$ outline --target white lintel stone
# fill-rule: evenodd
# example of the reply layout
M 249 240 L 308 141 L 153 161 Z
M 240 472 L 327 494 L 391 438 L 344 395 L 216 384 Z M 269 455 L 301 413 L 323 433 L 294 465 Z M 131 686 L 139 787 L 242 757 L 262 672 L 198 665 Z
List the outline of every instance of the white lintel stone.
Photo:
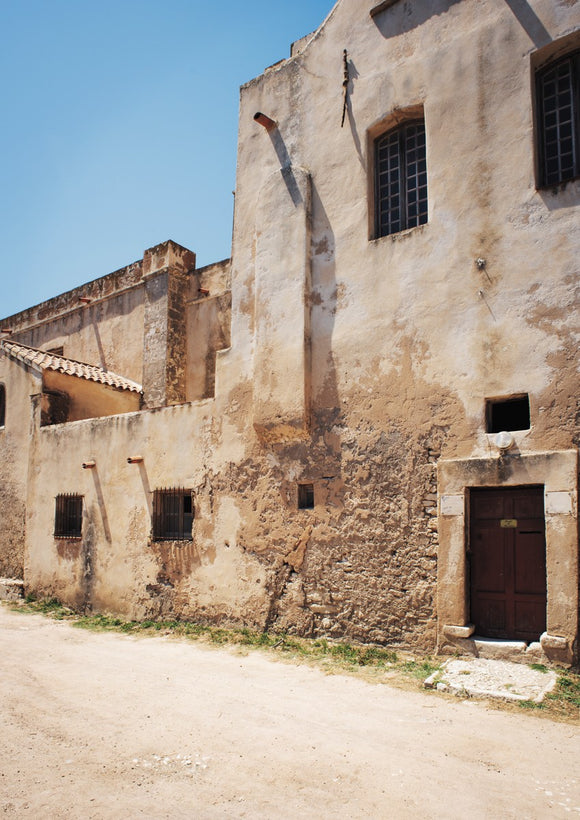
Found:
M 464 499 L 463 495 L 442 495 L 440 501 L 440 511 L 442 516 L 464 516 Z
M 571 492 L 561 491 L 563 492 L 547 492 L 545 495 L 545 510 L 546 514 L 562 514 L 569 515 L 573 514 L 574 508 L 573 497 Z

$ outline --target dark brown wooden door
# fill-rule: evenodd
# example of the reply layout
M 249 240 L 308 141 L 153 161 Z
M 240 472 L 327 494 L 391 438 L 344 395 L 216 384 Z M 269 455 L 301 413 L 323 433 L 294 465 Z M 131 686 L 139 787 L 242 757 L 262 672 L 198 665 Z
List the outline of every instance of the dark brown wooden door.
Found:
M 523 487 L 504 489 L 471 489 L 470 494 L 470 544 L 471 592 L 471 619 L 476 628 L 476 634 L 487 637 L 530 641 L 537 640 L 546 629 L 546 557 L 543 487 Z

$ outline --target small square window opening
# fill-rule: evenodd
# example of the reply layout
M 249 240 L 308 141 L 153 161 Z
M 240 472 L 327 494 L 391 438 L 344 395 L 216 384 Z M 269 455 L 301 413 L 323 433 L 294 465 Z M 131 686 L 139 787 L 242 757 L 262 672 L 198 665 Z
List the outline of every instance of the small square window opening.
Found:
M 504 431 L 512 431 L 530 429 L 530 414 L 529 395 L 519 397 L 497 400 L 488 400 L 486 403 L 486 427 L 488 433 L 496 433 Z
M 192 531 L 194 514 L 192 491 L 180 488 L 155 490 L 153 497 L 153 541 L 193 541 Z
M 315 505 L 314 502 L 314 485 L 310 483 L 298 485 L 298 509 L 313 509 Z
M 56 497 L 54 538 L 81 538 L 82 534 L 83 497 L 78 495 L 70 494 L 61 494 Z

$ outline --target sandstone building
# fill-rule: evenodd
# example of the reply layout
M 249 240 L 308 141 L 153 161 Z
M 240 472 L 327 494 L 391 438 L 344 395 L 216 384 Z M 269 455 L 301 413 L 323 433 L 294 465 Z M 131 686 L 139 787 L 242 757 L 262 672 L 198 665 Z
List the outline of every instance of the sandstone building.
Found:
M 578 518 L 579 379 L 577 358 L 580 231 L 580 11 L 575 0 L 340 0 L 316 32 L 293 44 L 290 56 L 241 88 L 235 215 L 231 259 L 196 270 L 194 254 L 170 241 L 150 249 L 134 264 L 3 320 L 0 364 L 0 575 L 24 577 L 26 590 L 80 607 L 134 618 L 177 617 L 420 648 L 481 652 L 485 639 L 512 642 L 514 653 L 571 663 L 577 656 L 579 617 Z

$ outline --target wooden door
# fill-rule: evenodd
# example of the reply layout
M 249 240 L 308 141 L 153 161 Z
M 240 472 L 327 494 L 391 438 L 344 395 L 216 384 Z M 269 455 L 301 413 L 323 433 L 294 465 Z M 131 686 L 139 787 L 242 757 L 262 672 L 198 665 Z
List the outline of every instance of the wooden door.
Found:
M 546 559 L 543 487 L 521 487 L 500 489 L 471 489 L 470 494 L 470 537 L 469 548 L 471 584 L 471 621 L 475 624 L 476 634 L 486 637 L 536 641 L 546 629 Z

